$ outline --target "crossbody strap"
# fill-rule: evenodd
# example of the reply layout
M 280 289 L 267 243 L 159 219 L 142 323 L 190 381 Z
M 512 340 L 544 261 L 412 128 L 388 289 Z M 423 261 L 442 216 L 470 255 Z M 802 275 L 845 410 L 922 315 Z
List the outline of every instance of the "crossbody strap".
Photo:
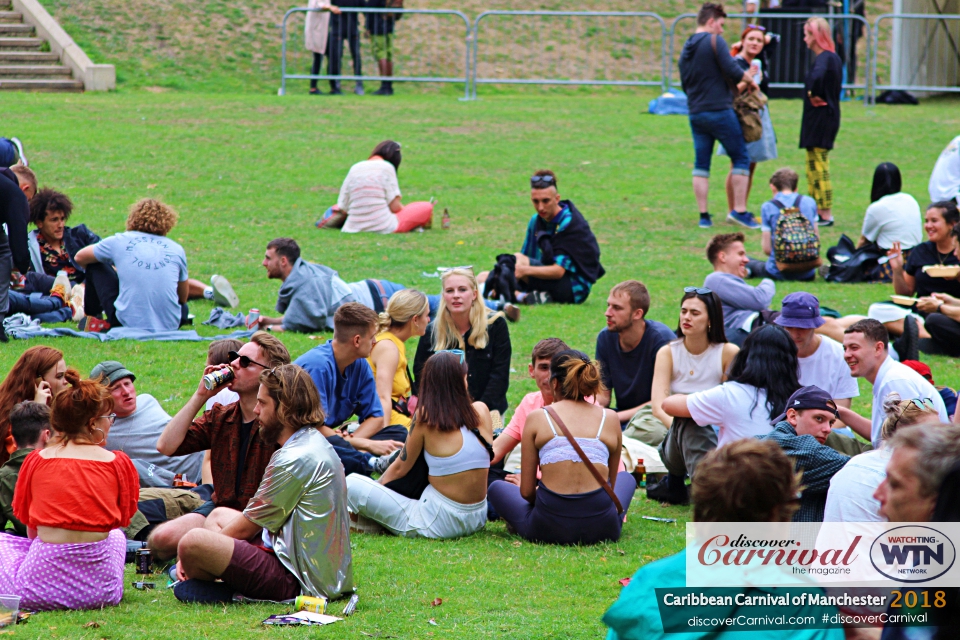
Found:
M 613 501 L 620 516 L 624 511 L 620 502 L 609 483 L 600 473 L 584 452 L 565 424 L 561 419 L 553 407 L 545 405 L 544 410 L 552 417 L 554 421 L 563 433 L 573 448 L 594 477 Z

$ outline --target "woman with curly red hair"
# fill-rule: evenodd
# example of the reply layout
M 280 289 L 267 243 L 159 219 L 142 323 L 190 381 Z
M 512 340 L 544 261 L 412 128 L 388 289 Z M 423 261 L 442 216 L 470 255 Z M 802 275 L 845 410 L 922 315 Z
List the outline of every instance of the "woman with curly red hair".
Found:
M 55 395 L 67 386 L 65 377 L 68 370 L 61 351 L 56 349 L 44 346 L 34 346 L 26 350 L 16 362 L 0 386 L 0 464 L 4 464 L 16 447 L 11 434 L 9 416 L 10 412 L 15 405 L 24 401 L 35 401 L 49 405 Z
M 0 592 L 21 596 L 21 607 L 34 610 L 91 609 L 118 605 L 122 597 L 126 542 L 121 527 L 127 527 L 136 510 L 139 491 L 138 474 L 129 458 L 123 452 L 110 452 L 103 447 L 114 418 L 113 399 L 108 389 L 97 381 L 81 379 L 76 371 L 68 370 L 65 375 L 66 387 L 53 398 L 50 419 L 55 435 L 44 449 L 34 451 L 25 458 L 18 477 L 13 503 L 14 515 L 27 526 L 28 538 L 0 535 Z

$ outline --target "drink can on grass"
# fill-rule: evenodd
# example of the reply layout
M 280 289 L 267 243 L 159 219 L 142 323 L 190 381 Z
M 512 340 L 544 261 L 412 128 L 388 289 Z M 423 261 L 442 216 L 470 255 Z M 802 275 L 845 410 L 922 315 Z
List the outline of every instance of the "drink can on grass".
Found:
M 296 611 L 306 611 L 324 615 L 327 605 L 327 598 L 321 597 L 301 596 L 296 597 L 294 607 Z
M 146 548 L 141 548 L 136 551 L 136 574 L 150 574 L 152 567 L 152 559 L 150 550 Z
M 202 379 L 204 386 L 207 390 L 212 390 L 229 382 L 234 378 L 233 370 L 229 368 L 225 368 L 204 375 Z

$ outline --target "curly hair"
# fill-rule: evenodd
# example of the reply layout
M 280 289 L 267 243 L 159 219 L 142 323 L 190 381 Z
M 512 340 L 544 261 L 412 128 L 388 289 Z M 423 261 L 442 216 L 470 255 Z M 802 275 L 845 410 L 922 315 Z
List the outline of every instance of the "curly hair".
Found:
M 56 442 L 64 446 L 68 441 L 80 438 L 90 440 L 91 426 L 98 417 L 107 415 L 113 410 L 114 400 L 108 388 L 98 381 L 87 379 L 82 379 L 76 370 L 68 370 L 66 376 L 69 387 L 61 392 L 53 399 L 50 416 L 51 427 L 57 432 Z
M 73 209 L 73 205 L 69 197 L 62 193 L 49 188 L 44 188 L 39 190 L 29 202 L 29 222 L 39 225 L 46 217 L 48 213 L 55 211 L 61 211 L 64 215 L 64 222 L 68 219 Z
M 146 198 L 140 200 L 131 207 L 126 223 L 126 231 L 135 231 L 160 236 L 166 236 L 178 222 L 178 214 L 174 209 L 158 200 Z

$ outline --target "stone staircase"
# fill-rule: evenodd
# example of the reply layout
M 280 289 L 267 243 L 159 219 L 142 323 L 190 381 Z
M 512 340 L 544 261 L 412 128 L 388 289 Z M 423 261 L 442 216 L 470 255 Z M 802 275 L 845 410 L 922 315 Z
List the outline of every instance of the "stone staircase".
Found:
M 62 65 L 57 54 L 47 51 L 42 51 L 44 40 L 36 36 L 34 26 L 24 23 L 22 14 L 12 10 L 11 0 L 0 0 L 0 91 L 5 90 L 54 92 L 82 92 L 84 88 L 83 82 L 73 78 L 69 67 Z

